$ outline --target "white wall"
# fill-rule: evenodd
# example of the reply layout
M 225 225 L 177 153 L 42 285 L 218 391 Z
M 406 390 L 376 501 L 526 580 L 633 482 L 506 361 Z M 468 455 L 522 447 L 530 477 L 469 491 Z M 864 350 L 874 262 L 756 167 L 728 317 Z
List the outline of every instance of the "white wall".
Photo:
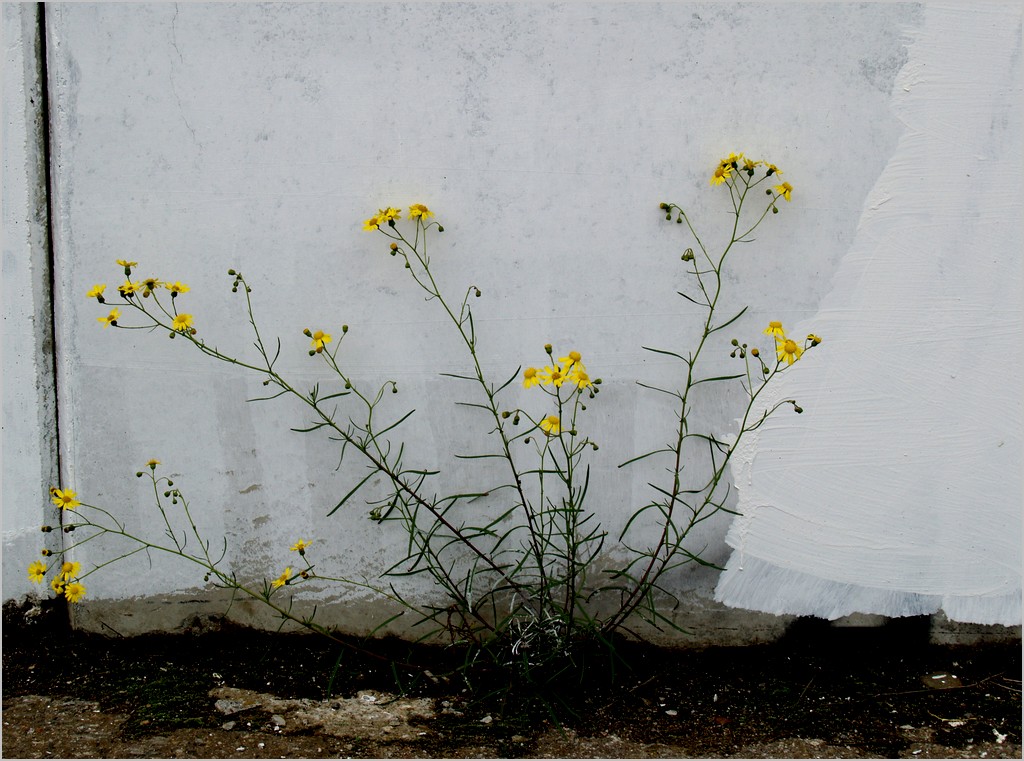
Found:
M 470 472 L 447 455 L 484 446 L 468 434 L 472 416 L 453 405 L 464 392 L 437 374 L 467 365 L 436 307 L 425 302 L 361 221 L 381 205 L 427 202 L 447 228 L 434 249 L 437 276 L 452 293 L 474 282 L 485 294 L 474 302 L 485 364 L 498 376 L 543 360 L 542 344 L 581 350 L 605 387 L 588 414 L 597 452 L 590 505 L 613 534 L 645 499 L 649 470 L 618 471 L 617 464 L 668 439 L 669 407 L 634 384 L 664 382 L 675 369 L 639 346 L 687 347 L 699 330 L 693 310 L 673 293 L 685 285 L 678 253 L 691 242 L 656 211 L 663 199 L 684 204 L 713 239 L 726 233 L 728 197 L 707 185 L 715 160 L 736 149 L 780 164 L 796 188 L 793 201 L 759 231 L 757 243 L 733 259 L 728 307 L 751 304 L 735 335 L 754 339 L 769 319 L 813 327 L 855 253 L 865 207 L 907 129 L 890 93 L 908 59 L 907 41 L 926 24 L 919 5 L 790 4 L 626 4 L 48 5 L 62 467 L 65 484 L 143 527 L 152 513 L 134 473 L 149 457 L 159 457 L 192 499 L 206 533 L 231 540 L 230 564 L 242 575 L 270 574 L 288 560 L 287 546 L 300 537 L 317 539 L 322 566 L 341 574 L 376 573 L 393 557 L 393 537 L 355 509 L 324 519 L 356 471 L 333 472 L 337 453 L 323 440 L 287 432 L 304 418 L 291 403 L 245 404 L 261 387 L 257 379 L 205 360 L 179 341 L 97 327 L 98 308 L 83 295 L 94 283 L 118 281 L 117 258 L 138 259 L 143 273 L 190 283 L 188 303 L 206 340 L 239 352 L 248 345 L 241 302 L 229 292 L 228 267 L 241 268 L 252 281 L 260 322 L 284 341 L 283 369 L 310 384 L 326 375 L 307 355 L 303 327 L 352 327 L 341 356 L 357 379 L 400 381 L 393 412 L 417 409 L 406 440 L 424 466 L 444 465 L 448 483 L 460 483 Z M 90 578 L 89 598 L 110 601 L 175 596 L 192 600 L 201 584 L 193 570 L 157 557 L 132 560 Z M 734 430 L 739 394 L 709 397 L 696 422 L 718 431 Z M 672 582 L 696 603 L 710 606 L 718 573 L 683 572 Z M 724 515 L 693 538 L 714 561 L 729 560 Z M 992 509 L 1014 516 L 1020 507 L 1019 470 L 995 486 Z M 810 356 L 793 376 L 833 380 L 840 348 Z M 801 421 L 838 427 L 841 420 L 809 403 Z M 864 503 L 844 492 L 830 495 L 850 511 Z M 1010 143 L 1020 124 L 1011 118 L 1001 129 Z M 834 488 L 828 481 L 804 484 L 814 494 Z M 110 548 L 79 554 L 86 566 Z M 965 435 L 953 445 L 974 452 L 976 443 Z M 967 506 L 954 495 L 947 503 L 951 515 Z M 931 505 L 911 501 L 907 511 L 928 511 Z M 732 368 L 723 345 L 716 365 Z
M 775 613 L 803 612 L 833 619 L 855 611 L 895 615 L 944 611 L 951 620 L 1010 625 L 1021 623 L 1021 502 L 1024 416 L 1021 397 L 1023 268 L 1021 262 L 1021 9 L 995 5 L 935 5 L 928 6 L 893 91 L 892 108 L 906 128 L 865 205 L 857 234 L 818 313 L 799 325 L 829 335 L 820 357 L 827 371 L 793 373 L 773 390 L 772 400 L 796 396 L 810 407 L 799 423 L 776 418 L 754 435 L 737 461 L 740 516 L 731 528 L 728 541 L 735 549 L 715 596 L 728 604 Z
M 3 262 L 2 270 L 3 326 L 3 435 L 2 439 L 3 557 L 3 599 L 16 599 L 39 589 L 30 583 L 25 570 L 45 546 L 55 550 L 60 536 L 41 534 L 40 525 L 54 521 L 54 510 L 46 506 L 48 486 L 57 479 L 57 456 L 50 292 L 50 271 L 46 240 L 45 162 L 41 142 L 41 99 L 38 40 L 38 9 L 36 5 L 4 4 L 2 9 L 5 58 L 3 70 Z

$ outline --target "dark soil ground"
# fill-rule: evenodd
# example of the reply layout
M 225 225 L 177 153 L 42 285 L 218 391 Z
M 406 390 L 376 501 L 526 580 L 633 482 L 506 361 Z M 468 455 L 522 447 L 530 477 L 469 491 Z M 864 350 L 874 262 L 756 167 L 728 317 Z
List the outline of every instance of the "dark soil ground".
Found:
M 57 610 L 27 619 L 22 610 L 6 607 L 3 634 L 3 758 L 110 757 L 249 758 L 407 757 L 592 758 L 702 757 L 789 758 L 1021 758 L 1021 653 L 1020 642 L 956 647 L 928 645 L 926 621 L 907 620 L 872 629 L 834 628 L 823 622 L 799 622 L 775 645 L 671 651 L 640 644 L 621 644 L 613 663 L 597 652 L 581 678 L 562 678 L 541 692 L 514 687 L 499 673 L 479 674 L 472 691 L 459 676 L 444 677 L 454 664 L 452 652 L 392 642 L 358 643 L 386 657 L 379 661 L 310 635 L 265 633 L 226 626 L 198 633 L 109 638 L 68 630 Z M 427 664 L 430 676 L 391 665 L 394 660 Z

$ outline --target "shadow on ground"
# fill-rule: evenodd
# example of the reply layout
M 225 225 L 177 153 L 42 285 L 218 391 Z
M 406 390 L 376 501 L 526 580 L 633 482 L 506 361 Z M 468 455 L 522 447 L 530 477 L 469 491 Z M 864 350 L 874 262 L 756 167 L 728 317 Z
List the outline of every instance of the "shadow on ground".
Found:
M 801 621 L 777 644 L 734 648 L 670 650 L 623 642 L 613 663 L 597 652 L 582 675 L 540 692 L 511 687 L 501 672 L 478 672 L 471 686 L 450 670 L 457 663 L 454 652 L 391 641 L 356 642 L 374 655 L 348 650 L 311 635 L 266 633 L 220 625 L 186 633 L 123 638 L 69 631 L 59 610 L 47 608 L 33 616 L 9 604 L 3 611 L 3 758 L 87 757 L 272 758 L 292 757 L 575 758 L 725 757 L 768 758 L 1021 758 L 1021 655 L 1020 642 L 951 647 L 928 645 L 927 620 L 907 619 L 876 628 L 832 628 L 826 622 Z M 419 664 L 427 673 L 395 664 L 402 662 Z

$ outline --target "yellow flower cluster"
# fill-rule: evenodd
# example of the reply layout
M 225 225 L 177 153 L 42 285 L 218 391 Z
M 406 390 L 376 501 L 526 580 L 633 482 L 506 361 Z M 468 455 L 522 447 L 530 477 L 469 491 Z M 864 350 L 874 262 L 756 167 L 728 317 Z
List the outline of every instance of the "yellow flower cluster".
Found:
M 557 364 L 548 365 L 541 369 L 529 367 L 524 370 L 523 387 L 528 388 L 538 385 L 551 385 L 555 387 L 560 387 L 567 381 L 575 385 L 580 389 L 588 388 L 593 384 L 581 360 L 581 353 L 572 350 L 568 355 L 559 359 Z
M 377 213 L 363 222 L 363 230 L 371 231 L 379 229 L 381 225 L 387 224 L 393 226 L 395 221 L 400 219 L 400 210 L 393 207 L 388 207 L 385 209 L 379 209 Z M 412 204 L 409 209 L 409 218 L 413 220 L 424 220 L 434 215 L 424 204 Z
M 785 362 L 789 365 L 800 359 L 806 347 L 800 345 L 786 335 L 781 322 L 772 320 L 763 332 L 767 335 L 773 336 L 776 342 L 776 350 L 779 363 Z M 806 341 L 808 345 L 815 346 L 821 343 L 822 339 L 814 334 L 808 334 Z
M 574 350 L 553 363 L 542 368 L 528 367 L 523 371 L 523 386 L 528 389 L 534 386 L 552 386 L 559 389 L 566 383 L 573 385 L 579 390 L 593 387 L 594 383 L 587 372 L 580 353 Z M 537 425 L 549 436 L 557 436 L 561 431 L 561 422 L 558 415 L 552 414 L 542 419 Z M 544 347 L 549 356 L 553 356 L 550 344 Z
M 732 153 L 720 161 L 711 175 L 710 182 L 712 186 L 721 184 L 732 178 L 734 172 L 746 172 L 749 178 L 753 176 L 757 167 L 765 166 L 765 176 L 781 175 L 782 171 L 769 162 L 762 160 L 754 160 L 745 157 L 743 153 Z M 781 197 L 790 202 L 793 188 L 787 181 L 781 184 L 773 187 L 777 194 L 776 198 Z
M 70 602 L 75 603 L 80 602 L 86 591 L 86 587 L 77 580 L 80 570 L 80 564 L 76 562 L 63 562 L 60 572 L 51 582 L 51 588 L 59 595 L 65 596 Z M 81 504 L 73 490 L 51 487 L 49 491 L 53 504 L 63 510 L 72 510 Z M 34 583 L 42 583 L 48 570 L 47 565 L 38 560 L 31 563 L 28 568 L 28 578 Z M 48 550 L 44 549 L 42 553 L 44 557 L 53 554 Z M 44 526 L 43 530 L 47 532 L 51 530 L 49 526 Z
M 61 566 L 59 573 L 52 579 L 50 586 L 56 594 L 63 596 L 71 603 L 79 603 L 86 593 L 86 588 L 78 579 L 81 567 L 78 562 L 64 561 Z M 47 566 L 43 561 L 35 560 L 28 567 L 28 579 L 34 583 L 42 583 L 48 570 Z M 49 555 L 49 551 L 43 550 L 44 556 Z
M 148 297 L 162 287 L 170 292 L 172 301 L 180 294 L 190 292 L 189 286 L 178 281 L 172 283 L 162 281 L 155 277 L 146 278 L 140 281 L 131 281 L 131 271 L 139 262 L 118 259 L 116 263 L 124 268 L 126 281 L 117 288 L 119 295 L 124 299 L 130 299 L 141 293 L 142 297 Z M 193 326 L 193 318 L 191 314 L 176 314 L 171 324 L 174 332 L 188 333 L 193 335 L 197 332 Z M 97 318 L 103 327 L 116 326 L 121 313 L 119 309 L 113 307 L 107 316 Z M 87 298 L 94 298 L 101 304 L 105 303 L 104 292 L 107 284 L 96 284 L 87 294 Z

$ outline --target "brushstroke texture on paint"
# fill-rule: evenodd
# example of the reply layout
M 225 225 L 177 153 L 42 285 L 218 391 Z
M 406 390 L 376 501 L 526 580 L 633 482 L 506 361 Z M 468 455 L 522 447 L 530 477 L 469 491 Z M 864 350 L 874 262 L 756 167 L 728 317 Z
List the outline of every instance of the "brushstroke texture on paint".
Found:
M 782 378 L 767 402 L 794 397 L 808 411 L 800 417 L 783 411 L 745 442 L 733 464 L 741 512 L 726 538 L 734 550 L 716 589 L 716 599 L 729 605 L 770 612 L 837 618 L 855 612 L 902 616 L 944 611 L 953 621 L 1010 625 L 1021 624 L 1022 369 L 1021 162 L 1021 10 L 1000 5 L 930 5 L 892 93 L 892 108 L 906 126 L 898 147 L 866 202 L 858 233 L 817 316 L 793 327 L 793 334 L 819 333 L 826 341 Z M 825 157 L 838 170 L 843 158 Z

